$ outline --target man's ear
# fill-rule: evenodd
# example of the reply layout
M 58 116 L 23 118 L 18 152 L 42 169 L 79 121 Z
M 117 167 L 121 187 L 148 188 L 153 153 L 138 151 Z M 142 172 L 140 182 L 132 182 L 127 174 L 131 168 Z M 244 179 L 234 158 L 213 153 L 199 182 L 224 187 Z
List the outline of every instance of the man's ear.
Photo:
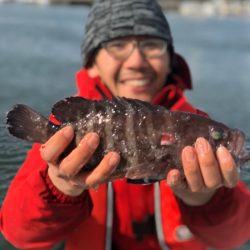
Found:
M 99 76 L 99 72 L 97 67 L 95 63 L 93 63 L 93 65 L 87 69 L 88 73 L 91 78 L 94 78 Z

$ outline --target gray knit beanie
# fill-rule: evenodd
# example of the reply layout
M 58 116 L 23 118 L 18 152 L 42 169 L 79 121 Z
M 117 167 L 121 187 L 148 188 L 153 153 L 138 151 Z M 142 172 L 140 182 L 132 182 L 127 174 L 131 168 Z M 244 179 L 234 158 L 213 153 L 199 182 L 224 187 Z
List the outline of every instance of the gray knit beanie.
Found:
M 132 35 L 145 35 L 158 37 L 164 39 L 171 48 L 173 42 L 169 25 L 159 5 L 156 0 L 96 0 L 89 13 L 85 29 L 85 34 L 81 49 L 82 61 L 84 67 L 88 66 L 100 47 L 101 43 L 108 41 L 114 38 Z

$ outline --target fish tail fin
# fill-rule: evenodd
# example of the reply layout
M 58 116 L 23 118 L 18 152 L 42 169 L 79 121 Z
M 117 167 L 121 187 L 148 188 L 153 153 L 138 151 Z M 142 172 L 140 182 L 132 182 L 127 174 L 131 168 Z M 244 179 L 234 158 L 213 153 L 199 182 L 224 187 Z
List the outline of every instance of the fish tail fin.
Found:
M 239 163 L 240 167 L 243 168 L 250 165 L 250 145 L 246 143 L 245 142 L 245 146 L 242 148 L 241 149 L 238 156 L 238 159 L 236 159 L 236 163 Z
M 52 123 L 46 118 L 41 115 L 29 107 L 25 105 L 21 104 L 16 104 L 6 115 L 6 120 L 7 128 L 10 134 L 18 138 L 26 140 L 31 142 L 44 143 L 56 132 L 60 126 L 56 125 Z
M 244 180 L 248 181 L 250 176 L 250 146 L 248 143 L 245 148 L 242 149 L 238 158 L 236 161 L 237 166 L 239 166 L 238 169 L 240 176 L 241 180 L 246 181 Z

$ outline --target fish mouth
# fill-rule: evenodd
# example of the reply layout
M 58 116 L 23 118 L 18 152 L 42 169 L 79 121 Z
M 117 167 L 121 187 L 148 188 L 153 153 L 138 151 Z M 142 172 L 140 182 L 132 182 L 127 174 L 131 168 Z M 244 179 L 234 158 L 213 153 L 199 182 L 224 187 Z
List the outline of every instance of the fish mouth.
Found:
M 244 146 L 245 144 L 245 138 L 246 140 L 245 134 L 241 131 L 236 129 L 231 131 L 231 140 L 228 145 L 228 148 L 231 153 L 235 158 L 237 163 L 241 165 L 242 164 L 250 160 L 250 158 L 249 151 L 248 153 Z

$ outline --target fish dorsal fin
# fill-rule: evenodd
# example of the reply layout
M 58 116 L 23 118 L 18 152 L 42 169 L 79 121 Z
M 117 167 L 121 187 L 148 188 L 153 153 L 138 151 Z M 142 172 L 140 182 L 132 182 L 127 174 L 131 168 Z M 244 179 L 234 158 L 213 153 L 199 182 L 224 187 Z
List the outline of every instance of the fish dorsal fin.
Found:
M 143 108 L 143 109 L 148 111 L 153 112 L 157 110 L 164 110 L 165 112 L 166 108 L 165 107 L 157 105 L 154 105 L 148 102 L 136 99 L 129 98 L 123 97 L 115 97 L 111 100 L 118 106 L 121 105 L 130 105 L 134 108 L 136 109 L 140 109 Z
M 91 112 L 91 107 L 93 107 L 92 105 L 98 106 L 102 106 L 96 101 L 91 101 L 87 99 L 80 97 L 69 97 L 65 99 L 57 102 L 58 103 L 55 103 L 52 109 L 52 113 L 58 121 L 62 122 L 63 123 L 68 123 L 76 121 L 83 118 Z
M 129 111 L 133 110 L 137 110 L 144 109 L 144 113 L 147 109 L 148 111 L 153 112 L 161 110 L 166 109 L 160 106 L 156 106 L 144 101 L 133 99 L 122 97 L 115 97 L 111 100 L 106 99 L 99 101 L 89 100 L 82 97 L 69 97 L 65 99 L 58 102 L 54 105 L 52 109 L 52 113 L 59 122 L 64 123 L 70 123 L 82 119 L 92 112 L 104 114 L 108 109 L 116 109 L 117 114 L 123 113 L 129 107 L 130 107 Z

